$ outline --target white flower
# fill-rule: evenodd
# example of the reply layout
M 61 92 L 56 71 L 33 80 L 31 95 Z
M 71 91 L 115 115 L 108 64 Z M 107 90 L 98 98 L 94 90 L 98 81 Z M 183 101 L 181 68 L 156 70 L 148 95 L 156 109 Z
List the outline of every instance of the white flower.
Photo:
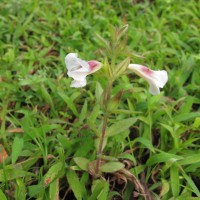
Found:
M 94 60 L 88 61 L 86 61 L 79 59 L 76 53 L 70 53 L 66 55 L 65 60 L 66 65 L 68 72 L 67 71 L 68 76 L 74 79 L 71 84 L 70 87 L 76 87 L 74 88 L 84 87 L 86 84 L 86 76 L 95 72 L 100 69 L 102 64 L 99 62 Z
M 166 83 L 168 80 L 168 76 L 166 71 L 165 70 L 159 71 L 154 71 L 144 66 L 137 64 L 130 64 L 128 67 L 129 69 L 133 71 L 138 75 L 143 78 L 148 82 L 150 86 L 149 91 L 151 94 L 155 95 L 160 93 L 160 89 L 158 88 L 163 88 Z

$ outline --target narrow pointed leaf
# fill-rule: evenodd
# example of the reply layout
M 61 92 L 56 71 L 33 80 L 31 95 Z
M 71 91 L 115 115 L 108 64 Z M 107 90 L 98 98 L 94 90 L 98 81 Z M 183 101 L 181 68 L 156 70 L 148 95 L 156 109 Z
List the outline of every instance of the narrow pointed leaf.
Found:
M 5 195 L 1 189 L 0 190 L 0 199 L 3 200 L 7 200 L 6 196 Z
M 66 94 L 59 92 L 61 93 L 58 93 L 63 100 L 64 100 L 67 105 L 72 111 L 75 116 L 78 116 L 78 112 L 75 105 L 71 99 L 70 100 L 70 96 L 69 98 Z
M 75 159 L 74 157 L 74 162 L 83 170 L 87 171 L 88 169 L 88 164 L 91 162 L 89 160 L 83 157 L 76 157 Z
M 69 170 L 67 173 L 67 178 L 69 185 L 71 188 L 77 200 L 82 200 L 82 198 L 81 185 L 78 177 L 76 173 L 74 172 L 76 171 Z
M 87 100 L 85 100 L 84 104 L 81 111 L 79 118 L 79 121 L 81 124 L 86 117 L 87 111 Z
M 118 121 L 120 122 L 117 122 L 111 126 L 112 127 L 107 128 L 106 132 L 106 136 L 108 137 L 113 136 L 118 134 L 123 133 L 123 132 L 128 130 L 130 126 L 132 126 L 137 120 L 137 118 L 127 118 L 129 119 L 125 119 Z
M 172 164 L 172 166 L 170 168 L 170 177 L 171 187 L 173 195 L 173 197 L 176 197 L 174 198 L 178 197 L 180 189 L 180 184 L 179 175 L 179 171 L 178 167 L 174 164 Z
M 122 75 L 127 68 L 130 63 L 130 57 L 127 57 L 127 58 L 122 61 L 122 62 L 118 64 L 114 70 L 114 73 L 115 77 L 118 77 Z
M 115 172 L 119 170 L 124 168 L 124 164 L 119 162 L 109 162 L 105 164 L 100 167 L 100 171 L 103 172 L 112 173 L 110 172 Z
M 54 180 L 50 185 L 49 190 L 49 195 L 51 200 L 59 200 L 59 179 Z
M 184 157 L 173 154 L 168 153 L 164 152 L 161 152 L 161 153 L 151 156 L 147 162 L 148 167 L 149 166 L 163 162 L 167 162 L 169 161 L 173 162 L 184 159 Z
M 139 137 L 135 139 L 134 142 L 134 143 L 138 142 L 142 144 L 146 147 L 153 152 L 155 152 L 154 148 L 151 142 L 151 141 L 148 140 L 148 139 L 141 137 Z
M 119 29 L 118 33 L 117 34 L 117 38 L 118 40 L 127 32 L 128 28 L 128 24 L 125 25 Z
M 47 186 L 55 180 L 55 178 L 59 176 L 59 174 L 61 171 L 63 167 L 63 163 L 61 162 L 59 162 L 57 163 L 52 166 L 51 167 L 45 175 L 44 178 L 44 184 L 45 188 Z
M 12 151 L 12 157 L 11 155 L 12 159 L 12 164 L 14 164 L 17 160 L 20 155 L 21 154 L 24 143 L 24 140 L 22 138 L 16 137 L 15 136 L 13 143 L 12 148 L 13 146 Z

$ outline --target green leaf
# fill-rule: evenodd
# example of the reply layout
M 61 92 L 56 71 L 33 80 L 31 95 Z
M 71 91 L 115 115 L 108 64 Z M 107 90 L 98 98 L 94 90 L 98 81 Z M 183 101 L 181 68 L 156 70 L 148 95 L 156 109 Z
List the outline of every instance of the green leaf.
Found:
M 26 200 L 26 192 L 27 194 L 26 189 L 26 187 L 24 181 L 24 179 L 20 178 L 18 179 L 16 179 L 16 184 L 15 195 L 15 199 L 18 200 Z
M 180 165 L 189 165 L 194 164 L 199 162 L 200 164 L 200 153 L 192 155 L 189 156 L 186 156 L 183 160 L 179 160 L 178 163 Z
M 114 76 L 117 77 L 121 76 L 125 71 L 130 63 L 130 57 L 128 57 L 125 59 L 115 67 L 114 72 Z
M 111 126 L 112 127 L 107 128 L 106 132 L 106 136 L 108 137 L 116 135 L 121 133 L 125 131 L 137 121 L 137 118 L 127 118 L 129 119 L 124 119 L 117 122 Z
M 69 150 L 67 151 L 70 151 L 72 147 L 73 142 L 67 138 L 67 136 L 62 135 L 58 133 L 57 136 L 58 141 L 60 142 L 63 147 L 64 148 Z
M 168 180 L 162 180 L 162 188 L 160 194 L 161 197 L 165 195 L 167 193 L 168 193 L 170 187 L 168 182 L 166 181 Z
M 48 199 L 53 200 L 58 200 L 59 198 L 59 179 L 56 179 L 50 184 L 49 189 L 49 194 L 50 198 Z
M 63 100 L 64 100 L 67 105 L 72 111 L 75 116 L 78 116 L 78 112 L 75 105 L 71 99 L 70 100 L 70 96 L 69 98 L 66 94 L 60 92 L 58 93 Z
M 194 128 L 200 128 L 200 117 L 196 117 L 198 118 L 195 118 L 193 125 Z
M 174 162 L 179 160 L 184 159 L 184 157 L 168 153 L 162 152 L 161 153 L 151 156 L 147 162 L 148 167 L 149 166 L 163 162 L 167 162 L 169 161 Z
M 80 183 L 82 187 L 81 186 L 82 196 L 83 199 L 88 199 L 88 191 L 87 193 L 88 189 L 88 182 L 90 181 L 89 174 L 88 172 L 84 172 L 81 177 L 80 179 Z
M 127 24 L 123 26 L 118 30 L 117 31 L 117 40 L 121 40 L 119 39 L 127 32 L 128 28 L 128 24 Z
M 121 197 L 121 194 L 119 192 L 115 191 L 109 191 L 108 198 L 109 200 L 114 199 L 116 198 L 114 197 Z
M 89 198 L 88 200 L 97 200 L 97 197 L 100 193 L 103 187 L 103 185 L 102 180 L 96 179 L 98 180 L 94 180 L 92 186 L 92 194 Z
M 30 24 L 34 16 L 34 12 L 28 16 L 27 17 L 23 24 L 22 24 L 24 31 L 25 29 L 26 28 L 28 24 Z
M 87 199 L 90 200 L 107 200 L 108 198 L 107 199 L 108 194 L 109 186 L 108 182 L 105 181 L 100 179 L 96 179 L 98 180 L 93 181 L 92 188 L 92 195 Z
M 83 157 L 76 157 L 75 159 L 74 157 L 74 162 L 83 170 L 87 171 L 88 169 L 88 164 L 91 162 L 89 160 Z
M 199 197 L 200 197 L 200 193 L 198 188 L 196 186 L 192 179 L 182 170 L 182 174 L 185 179 L 186 179 L 188 184 L 196 195 Z
M 95 146 L 96 150 L 98 150 L 101 138 L 100 140 L 100 138 L 96 138 L 95 141 Z M 106 148 L 108 138 L 106 136 L 103 141 L 102 150 L 104 150 L 105 146 Z
M 6 196 L 5 195 L 1 189 L 0 190 L 0 199 L 3 200 L 7 200 Z
M 154 148 L 151 142 L 149 142 L 151 141 L 147 139 L 142 137 L 140 137 L 136 138 L 133 142 L 134 143 L 138 142 L 142 144 L 152 151 L 153 152 L 155 152 Z
M 85 101 L 80 114 L 79 117 L 79 121 L 81 124 L 86 117 L 87 111 L 87 100 L 85 100 Z
M 109 183 L 105 181 L 103 181 L 103 188 L 97 198 L 97 200 L 107 200 L 108 198 L 109 187 Z
M 173 137 L 176 137 L 174 135 L 174 131 L 172 127 L 168 125 L 161 123 L 160 122 L 161 126 L 162 126 L 170 132 Z
M 52 98 L 47 90 L 43 84 L 42 83 L 38 89 L 41 95 L 44 99 L 51 107 L 52 108 L 54 109 L 54 104 Z
M 0 172 L 0 181 L 3 182 L 7 181 L 8 180 L 14 180 L 21 177 L 25 177 L 29 176 L 31 177 L 35 177 L 35 174 L 30 172 L 24 171 L 26 170 L 10 169 L 1 169 Z
M 120 162 L 109 162 L 105 164 L 100 167 L 100 171 L 102 172 L 106 172 L 109 173 L 117 171 L 124 168 L 124 164 Z
M 121 158 L 130 160 L 131 161 L 135 164 L 137 163 L 135 158 L 134 155 L 133 155 L 126 153 L 121 153 L 123 154 L 119 154 L 117 157 L 117 158 Z
M 131 199 L 134 187 L 134 186 L 129 180 L 128 182 L 125 189 L 124 196 L 123 194 L 124 199 L 126 199 L 130 200 Z
M 16 137 L 15 137 L 13 142 L 12 149 L 12 157 L 11 155 L 12 160 L 12 164 L 14 164 L 20 155 L 21 154 L 24 143 L 24 140 L 22 138 Z
M 93 109 L 91 113 L 90 114 L 87 119 L 88 119 L 87 122 L 89 125 L 89 126 L 94 127 L 95 121 L 96 123 L 96 119 L 99 115 L 100 111 L 100 105 L 98 104 L 96 104 Z
M 106 105 L 108 112 L 110 112 L 111 113 L 116 110 L 119 104 L 121 97 L 123 93 L 123 91 L 121 90 L 107 102 L 107 107 Z
M 82 194 L 81 185 L 78 177 L 76 173 L 74 172 L 76 171 L 68 170 L 66 176 L 67 174 L 67 178 L 69 185 L 71 188 L 77 200 L 82 200 Z
M 112 156 L 100 155 L 98 157 L 104 160 L 111 161 L 118 161 L 118 159 Z
M 192 106 L 195 102 L 195 98 L 194 98 L 190 96 L 186 96 L 183 100 L 184 102 L 179 110 L 179 114 L 189 113 L 191 111 L 192 107 Z
M 47 186 L 52 182 L 59 176 L 59 174 L 63 168 L 63 163 L 61 162 L 59 162 L 57 163 L 50 167 L 50 168 L 46 174 L 45 173 L 44 178 L 43 185 L 46 187 Z
M 180 187 L 179 174 L 179 168 L 176 166 L 178 165 L 172 164 L 170 168 L 170 178 L 171 186 L 173 197 L 176 197 L 174 198 L 178 197 L 180 191 Z
M 15 166 L 16 167 L 17 167 L 20 168 L 18 167 L 24 168 L 22 169 L 28 171 L 30 167 L 36 163 L 39 158 L 40 157 L 30 157 L 32 158 L 27 158 L 27 159 L 21 162 L 16 163 Z
M 191 120 L 197 117 L 200 117 L 200 113 L 198 112 L 193 112 L 189 113 L 179 114 L 173 117 L 174 120 L 178 122 L 186 121 Z
M 98 103 L 102 102 L 101 101 L 102 96 L 103 92 L 103 89 L 100 83 L 98 81 L 96 84 L 95 95 L 97 102 Z
M 37 185 L 32 185 L 28 187 L 29 195 L 30 197 L 34 197 L 43 191 L 44 191 L 44 188 L 42 184 L 40 183 Z
M 109 54 L 111 51 L 111 49 L 108 41 L 102 37 L 98 34 L 96 33 L 97 38 L 98 38 L 106 49 Z

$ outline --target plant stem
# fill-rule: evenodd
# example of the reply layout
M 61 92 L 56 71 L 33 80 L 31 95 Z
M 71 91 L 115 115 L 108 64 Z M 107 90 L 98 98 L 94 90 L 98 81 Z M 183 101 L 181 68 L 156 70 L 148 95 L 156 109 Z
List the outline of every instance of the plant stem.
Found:
M 97 155 L 97 159 L 95 171 L 98 176 L 99 168 L 101 161 L 100 155 L 102 154 L 103 146 L 103 144 L 105 136 L 106 128 L 107 124 L 108 116 L 109 115 L 105 114 L 103 119 L 102 132 L 101 136 L 98 150 Z
M 102 129 L 99 145 L 97 153 L 97 158 L 95 171 L 98 177 L 99 169 L 101 161 L 100 155 L 101 155 L 103 150 L 103 146 L 106 130 L 107 123 L 109 116 L 109 114 L 107 110 L 107 104 L 110 99 L 112 87 L 113 82 L 114 81 L 110 80 L 105 92 L 105 97 L 104 95 L 103 103 L 105 106 L 105 113 L 103 119 Z

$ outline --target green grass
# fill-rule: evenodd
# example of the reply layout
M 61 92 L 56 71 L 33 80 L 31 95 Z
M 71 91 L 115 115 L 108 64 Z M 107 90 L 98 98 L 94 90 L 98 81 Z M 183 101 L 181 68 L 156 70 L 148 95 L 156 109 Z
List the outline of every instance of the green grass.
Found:
M 173 199 L 180 200 L 200 198 L 200 91 L 200 59 L 199 50 L 200 46 L 199 15 L 200 4 L 195 0 L 156 0 L 151 2 L 145 1 L 94 1 L 58 0 L 54 1 L 44 0 L 9 0 L 1 0 L 0 6 L 0 143 L 0 199 L 14 199 L 18 200 L 33 199 L 51 200 L 58 199 L 81 199 L 85 200 L 130 199 L 144 199 L 142 195 L 138 194 L 138 182 L 144 190 L 146 194 L 151 193 L 152 198 L 166 200 Z M 94 59 L 104 62 L 104 57 L 101 52 L 104 48 L 97 34 L 108 40 L 111 39 L 113 26 L 121 26 L 128 23 L 128 47 L 131 52 L 140 54 L 143 58 L 132 56 L 131 63 L 140 63 L 150 67 L 155 70 L 164 69 L 168 72 L 169 80 L 159 96 L 151 96 L 148 92 L 148 87 L 145 81 L 132 74 L 124 75 L 115 81 L 112 96 L 124 89 L 118 108 L 112 115 L 108 122 L 108 134 L 104 151 L 104 160 L 108 166 L 102 168 L 103 173 L 101 178 L 95 180 L 94 163 L 96 156 L 96 149 L 103 111 L 98 104 L 101 87 L 106 85 L 99 72 L 93 76 L 87 77 L 88 85 L 84 88 L 78 89 L 70 88 L 71 79 L 66 76 L 66 70 L 64 59 L 66 54 L 72 52 L 78 52 L 80 57 L 86 60 Z M 125 167 L 125 171 L 112 172 L 113 167 L 121 169 L 121 162 Z M 117 61 L 121 62 L 127 55 L 118 57 Z

